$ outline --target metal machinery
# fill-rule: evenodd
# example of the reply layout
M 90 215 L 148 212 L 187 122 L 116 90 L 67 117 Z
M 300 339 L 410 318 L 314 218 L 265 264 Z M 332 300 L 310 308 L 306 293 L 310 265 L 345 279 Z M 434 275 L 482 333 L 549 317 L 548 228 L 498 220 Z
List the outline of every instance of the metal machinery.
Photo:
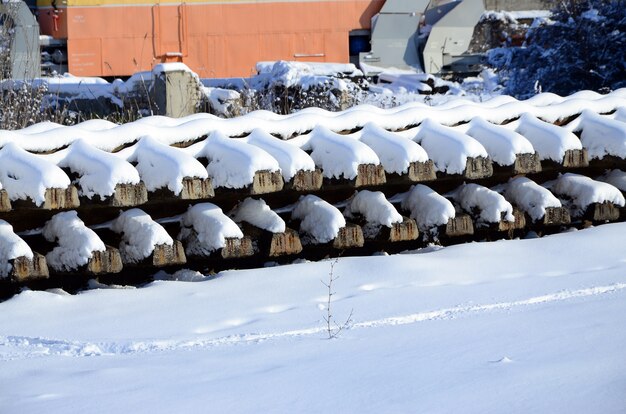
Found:
M 3 52 L 8 49 L 9 57 L 8 61 L 2 63 L 3 75 L 8 75 L 15 79 L 30 79 L 40 76 L 40 57 L 39 34 L 39 26 L 35 18 L 24 1 L 2 1 L 0 4 L 0 22 L 2 38 L 0 45 Z
M 381 68 L 394 67 L 399 69 L 420 68 L 427 73 L 458 72 L 470 72 L 476 69 L 481 56 L 466 54 L 475 28 L 484 10 L 483 0 L 415 0 L 411 1 L 401 0 L 387 0 L 373 23 L 371 38 L 371 52 L 360 53 L 360 61 L 369 72 L 375 72 Z
M 47 71 L 69 72 L 77 76 L 128 76 L 162 62 L 175 61 L 183 62 L 202 77 L 247 77 L 254 73 L 256 62 L 266 60 L 295 60 L 325 62 L 358 62 L 359 56 L 362 63 L 378 67 L 417 68 L 429 73 L 470 70 L 477 58 L 465 55 L 475 25 L 484 9 L 483 0 L 364 0 L 306 1 L 244 0 L 240 1 L 192 0 L 185 2 L 170 2 L 138 0 L 31 0 L 27 2 L 9 1 L 1 3 L 3 22 L 12 21 L 15 26 L 11 49 L 15 78 L 39 75 L 37 41 L 38 37 L 47 60 Z

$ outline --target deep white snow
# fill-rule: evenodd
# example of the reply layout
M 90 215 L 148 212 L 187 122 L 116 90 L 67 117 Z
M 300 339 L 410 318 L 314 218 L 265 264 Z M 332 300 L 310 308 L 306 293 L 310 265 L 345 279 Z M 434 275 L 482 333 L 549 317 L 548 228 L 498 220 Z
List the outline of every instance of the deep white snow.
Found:
M 363 216 L 367 222 L 374 225 L 390 227 L 395 223 L 399 223 L 403 221 L 403 217 L 387 199 L 383 193 L 379 191 L 374 191 L 363 190 L 356 193 L 349 201 L 344 213 L 345 216 L 352 217 L 356 214 Z
M 26 242 L 13 232 L 13 227 L 7 222 L 0 219 L 0 279 L 7 277 L 12 269 L 12 265 L 8 262 L 19 257 L 33 258 L 33 252 Z
M 619 414 L 626 405 L 626 386 L 623 316 L 626 311 L 626 259 L 623 246 L 626 224 L 614 224 L 537 239 L 465 244 L 411 254 L 338 259 L 331 314 L 342 324 L 352 311 L 352 323 L 334 340 L 325 339 L 327 290 L 320 280 L 327 280 L 331 264 L 327 261 L 244 271 L 229 271 L 199 283 L 157 281 L 140 289 L 95 289 L 71 297 L 58 290 L 22 293 L 0 305 L 0 405 L 6 413 L 126 412 L 143 413 L 189 412 L 268 413 L 301 412 L 347 412 L 496 413 Z
M 285 232 L 286 226 L 285 221 L 267 205 L 265 201 L 261 199 L 247 198 L 237 206 L 229 215 L 236 222 L 240 222 L 244 221 L 252 225 L 273 233 L 280 233 Z
M 211 203 L 200 203 L 189 207 L 187 211 L 182 217 L 181 222 L 182 228 L 178 238 L 182 240 L 186 240 L 186 253 L 188 254 L 205 256 L 225 246 L 227 238 L 243 238 L 243 234 L 235 222 L 225 215 L 219 207 Z
M 497 223 L 503 220 L 511 222 L 514 221 L 513 208 L 511 204 L 499 193 L 486 187 L 476 184 L 471 183 L 462 185 L 451 194 L 462 208 L 469 213 L 471 213 L 478 209 L 478 219 L 477 224 L 490 223 Z
M 550 190 L 556 194 L 564 196 L 571 200 L 577 213 L 583 213 L 590 204 L 610 202 L 618 206 L 625 206 L 625 200 L 623 194 L 615 187 L 610 184 L 592 179 L 582 175 L 570 173 L 560 175 L 558 179 L 543 184 Z
M 528 213 L 533 220 L 539 220 L 543 218 L 546 212 L 546 208 L 553 207 L 562 207 L 560 200 L 556 197 L 546 188 L 525 177 L 514 177 L 505 186 L 504 194 L 505 198 L 525 212 Z
M 447 199 L 430 188 L 421 184 L 417 184 L 411 188 L 409 192 L 404 195 L 401 204 L 403 209 L 410 212 L 410 217 L 416 220 L 419 229 L 422 231 L 435 227 L 447 224 L 450 219 L 456 217 L 455 209 L 452 203 Z

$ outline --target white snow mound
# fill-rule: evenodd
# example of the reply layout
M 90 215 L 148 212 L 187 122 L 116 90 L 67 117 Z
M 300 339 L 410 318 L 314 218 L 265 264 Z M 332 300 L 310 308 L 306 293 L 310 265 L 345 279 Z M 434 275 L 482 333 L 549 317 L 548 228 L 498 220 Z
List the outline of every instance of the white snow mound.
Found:
M 257 200 L 250 198 L 246 198 L 230 215 L 235 222 L 240 222 L 244 221 L 254 226 L 268 231 L 274 233 L 280 233 L 285 232 L 286 226 L 284 220 L 267 205 L 263 199 Z
M 417 143 L 400 135 L 388 131 L 373 123 L 368 123 L 358 132 L 354 134 L 359 140 L 370 147 L 377 155 L 386 172 L 391 173 L 406 174 L 411 163 L 416 162 L 424 162 L 428 161 L 428 155 L 424 149 Z
M 545 122 L 526 112 L 518 121 L 510 123 L 507 127 L 512 128 L 529 140 L 542 161 L 548 159 L 561 163 L 567 150 L 579 150 L 583 148 L 579 139 L 571 132 L 550 123 Z
M 602 159 L 606 155 L 610 155 L 622 158 L 626 158 L 626 123 L 617 120 L 602 116 L 588 110 L 586 110 L 580 117 L 578 129 L 581 130 L 581 140 L 583 147 L 588 148 L 588 154 L 590 159 Z
M 481 117 L 475 117 L 470 123 L 465 125 L 467 128 L 466 134 L 474 138 L 484 146 L 491 159 L 499 165 L 506 166 L 514 164 L 518 154 L 535 154 L 534 148 L 530 141 L 518 133 L 497 125 L 492 124 Z
M 389 201 L 387 200 L 382 192 L 375 192 L 364 190 L 356 193 L 348 204 L 344 213 L 347 217 L 351 217 L 355 214 L 363 215 L 368 223 L 385 226 L 391 228 L 394 223 L 399 223 L 403 221 L 403 217 Z
M 625 202 L 624 196 L 619 189 L 610 184 L 592 179 L 582 175 L 570 173 L 562 174 L 557 180 L 544 184 L 556 194 L 566 196 L 572 200 L 579 213 L 583 212 L 591 204 L 609 202 L 619 206 L 624 206 Z
M 27 152 L 16 145 L 17 144 L 10 143 L 0 149 L 0 181 L 5 189 L 8 193 L 11 200 L 23 199 L 30 198 L 37 206 L 41 206 L 44 202 L 46 189 L 53 188 L 59 188 L 66 189 L 70 184 L 70 179 L 59 167 L 39 156 Z
M 177 195 L 183 191 L 183 178 L 187 177 L 208 178 L 208 173 L 202 164 L 194 158 L 183 151 L 161 143 L 150 137 L 144 137 L 136 144 L 115 154 L 124 158 L 128 161 L 137 163 L 136 168 L 148 191 L 152 191 L 166 187 Z
M 256 172 L 266 170 L 274 172 L 280 170 L 279 162 L 267 152 L 257 146 L 251 145 L 242 139 L 230 138 L 221 132 L 215 131 L 205 140 L 191 146 L 184 150 L 196 157 L 206 157 L 209 162 L 206 168 L 211 179 L 214 187 L 243 188 L 252 184 Z
M 419 229 L 422 231 L 435 227 L 447 224 L 450 219 L 455 218 L 456 212 L 452 203 L 447 199 L 430 188 L 421 184 L 417 184 L 411 188 L 402 201 L 401 205 L 403 209 L 410 212 L 410 217 L 416 220 Z
M 468 157 L 482 157 L 487 158 L 488 154 L 485 148 L 475 139 L 452 128 L 441 125 L 427 118 L 421 125 L 417 134 L 416 139 L 426 151 L 429 157 L 433 160 L 438 171 L 445 172 L 451 174 L 462 174 L 465 170 Z
M 123 233 L 123 238 L 119 247 L 120 253 L 125 262 L 135 263 L 140 261 L 151 255 L 157 245 L 173 246 L 173 239 L 161 225 L 152 220 L 150 216 L 142 210 L 136 208 L 122 212 L 118 218 L 113 221 L 112 230 L 118 233 Z
M 187 239 L 186 253 L 194 255 L 207 255 L 216 250 L 222 248 L 226 245 L 226 238 L 243 238 L 244 236 L 242 232 L 235 222 L 225 215 L 219 207 L 211 203 L 201 203 L 190 207 L 182 217 L 181 223 L 183 227 L 182 228 L 178 239 Z
M 608 171 L 602 176 L 597 178 L 598 181 L 606 182 L 614 186 L 623 192 L 626 192 L 626 172 L 618 169 Z
M 336 238 L 341 228 L 346 226 L 346 221 L 344 217 L 338 209 L 332 205 L 318 197 L 313 195 L 301 196 L 292 213 L 292 219 L 296 219 L 301 220 L 300 229 L 314 238 L 317 243 L 326 243 Z
M 0 219 L 0 279 L 5 278 L 8 276 L 12 269 L 10 261 L 22 256 L 31 259 L 33 258 L 33 253 L 28 244 L 13 232 L 13 227 L 7 222 Z
M 304 151 L 296 146 L 273 136 L 261 129 L 254 129 L 250 135 L 246 139 L 247 142 L 264 150 L 277 160 L 285 182 L 291 180 L 298 171 L 315 171 L 315 163 L 311 157 Z
M 59 271 L 65 271 L 74 270 L 81 266 L 86 265 L 95 251 L 105 251 L 106 248 L 104 244 L 94 231 L 86 227 L 84 223 L 78 216 L 77 211 L 67 211 L 55 215 L 45 225 L 42 232 L 44 237 L 51 242 L 57 241 L 58 245 L 50 252 L 46 256 L 47 261 L 49 266 Z
M 518 177 L 512 179 L 507 183 L 505 191 L 505 197 L 524 211 L 529 214 L 534 221 L 543 218 L 548 207 L 562 207 L 561 201 L 548 190 L 531 180 L 525 177 Z
M 514 220 L 512 205 L 500 194 L 486 187 L 476 184 L 464 184 L 452 194 L 465 211 L 470 212 L 476 209 L 480 211 L 478 223 L 497 223 L 503 220 L 513 222 Z
M 351 137 L 342 135 L 335 133 L 323 126 L 316 126 L 308 137 L 305 149 L 312 149 L 311 156 L 317 165 L 322 168 L 324 176 L 330 178 L 337 178 L 354 179 L 358 174 L 358 166 L 364 164 L 369 164 L 380 165 L 380 160 L 374 151 L 367 145 Z

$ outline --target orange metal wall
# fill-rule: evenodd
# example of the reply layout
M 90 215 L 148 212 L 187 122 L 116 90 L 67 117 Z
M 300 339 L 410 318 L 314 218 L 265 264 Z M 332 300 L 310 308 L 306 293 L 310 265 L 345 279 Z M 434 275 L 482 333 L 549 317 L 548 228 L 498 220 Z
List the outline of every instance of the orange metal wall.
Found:
M 203 77 L 235 77 L 252 75 L 257 60 L 291 60 L 341 62 L 348 62 L 348 34 L 350 30 L 369 28 L 371 17 L 380 10 L 385 0 L 290 1 L 276 2 L 258 1 L 163 4 L 152 2 L 130 5 L 114 4 L 109 0 L 100 0 L 104 5 L 87 7 L 79 0 L 60 7 L 55 27 L 52 9 L 44 5 L 40 10 L 39 20 L 43 33 L 59 38 L 67 38 L 68 46 L 69 71 L 76 76 L 123 76 L 151 68 L 154 63 L 166 61 L 182 61 Z

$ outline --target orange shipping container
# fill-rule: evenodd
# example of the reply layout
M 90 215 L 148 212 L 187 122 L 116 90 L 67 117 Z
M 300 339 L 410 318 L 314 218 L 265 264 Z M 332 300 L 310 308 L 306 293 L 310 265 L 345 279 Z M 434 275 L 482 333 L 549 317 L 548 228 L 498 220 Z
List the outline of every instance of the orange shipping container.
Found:
M 349 35 L 352 30 L 369 29 L 372 16 L 380 10 L 385 0 L 285 1 L 243 0 L 233 1 L 188 1 L 183 3 L 139 0 L 70 0 L 50 2 L 38 1 L 40 26 L 43 33 L 59 39 L 67 39 L 67 47 L 69 71 L 76 76 L 128 76 L 138 71 L 150 69 L 154 64 L 169 61 L 182 61 L 203 77 L 247 77 L 254 73 L 256 62 L 270 60 L 295 60 L 329 62 L 349 62 Z

